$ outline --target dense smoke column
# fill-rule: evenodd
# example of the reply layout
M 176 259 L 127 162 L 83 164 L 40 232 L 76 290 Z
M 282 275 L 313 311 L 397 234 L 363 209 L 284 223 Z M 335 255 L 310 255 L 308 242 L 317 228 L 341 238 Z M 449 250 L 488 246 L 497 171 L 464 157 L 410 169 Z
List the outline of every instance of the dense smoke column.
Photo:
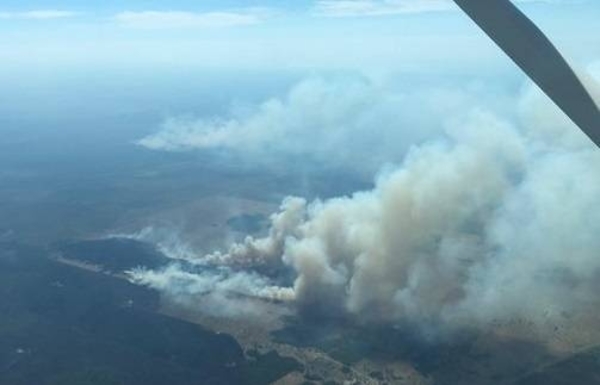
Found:
M 456 4 L 475 21 L 493 40 L 589 137 L 600 148 L 600 110 L 572 69 L 558 51 L 543 33 L 521 12 L 508 0 L 454 0 Z

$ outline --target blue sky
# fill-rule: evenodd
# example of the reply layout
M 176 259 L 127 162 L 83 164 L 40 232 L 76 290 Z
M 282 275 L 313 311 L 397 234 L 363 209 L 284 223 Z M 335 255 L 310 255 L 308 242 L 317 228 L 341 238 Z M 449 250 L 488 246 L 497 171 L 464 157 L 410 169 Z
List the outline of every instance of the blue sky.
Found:
M 448 0 L 323 0 L 286 2 L 269 0 L 253 2 L 231 0 L 205 1 L 108 0 L 100 2 L 77 0 L 50 1 L 34 0 L 4 0 L 0 6 L 0 69 L 11 70 L 35 69 L 132 68 L 196 67 L 244 69 L 297 69 L 312 70 L 331 69 L 386 70 L 392 68 L 410 71 L 427 69 L 435 72 L 444 68 L 507 68 L 499 52 L 476 27 Z M 558 45 L 577 60 L 587 64 L 600 58 L 600 31 L 596 22 L 600 19 L 600 2 L 593 0 L 519 0 L 519 4 L 549 35 Z

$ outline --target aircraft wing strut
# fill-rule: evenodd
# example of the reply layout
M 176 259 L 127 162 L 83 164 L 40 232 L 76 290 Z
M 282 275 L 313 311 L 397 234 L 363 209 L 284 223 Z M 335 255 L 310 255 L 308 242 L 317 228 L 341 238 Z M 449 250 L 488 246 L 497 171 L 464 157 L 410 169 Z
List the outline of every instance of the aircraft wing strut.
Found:
M 600 110 L 587 90 L 568 63 L 550 41 L 533 22 L 528 19 L 521 11 L 508 0 L 454 0 L 454 2 L 533 80 L 596 145 L 600 148 Z

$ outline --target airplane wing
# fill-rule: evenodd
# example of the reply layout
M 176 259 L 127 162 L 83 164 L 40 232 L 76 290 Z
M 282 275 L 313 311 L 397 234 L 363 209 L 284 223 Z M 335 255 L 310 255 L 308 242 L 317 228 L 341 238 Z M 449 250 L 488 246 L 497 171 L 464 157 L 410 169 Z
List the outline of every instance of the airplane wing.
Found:
M 534 81 L 596 145 L 600 148 L 600 109 L 573 70 L 547 37 L 515 6 L 508 0 L 453 0 L 533 81 Z

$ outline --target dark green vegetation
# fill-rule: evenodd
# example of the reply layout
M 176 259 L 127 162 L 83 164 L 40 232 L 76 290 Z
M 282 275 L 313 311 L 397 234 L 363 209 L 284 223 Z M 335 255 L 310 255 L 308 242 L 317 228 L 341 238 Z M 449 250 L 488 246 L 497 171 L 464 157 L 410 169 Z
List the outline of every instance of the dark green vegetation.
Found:
M 600 384 L 600 348 L 596 347 L 563 360 L 542 369 L 524 377 L 517 385 L 551 385 L 596 384 Z
M 409 327 L 402 328 L 380 327 L 363 327 L 338 320 L 331 323 L 324 322 L 312 323 L 304 321 L 289 324 L 286 328 L 274 333 L 274 338 L 279 341 L 302 347 L 316 347 L 326 352 L 333 358 L 347 365 L 351 365 L 363 359 L 370 359 L 386 362 L 404 361 L 409 363 L 436 385 L 478 384 L 537 385 L 600 384 L 600 348 L 596 348 L 559 361 L 539 345 L 519 340 L 500 339 L 468 333 L 449 341 L 428 342 Z M 370 377 L 377 379 L 380 373 L 372 373 Z M 556 362 L 549 366 L 547 362 Z
M 43 250 L 27 247 L 11 242 L 2 242 L 0 246 L 0 373 L 0 384 L 15 385 L 70 385 L 100 385 L 125 384 L 129 385 L 200 384 L 267 384 L 300 366 L 294 360 L 283 358 L 274 353 L 246 358 L 237 342 L 229 336 L 208 331 L 192 324 L 156 314 L 158 299 L 157 294 L 122 280 L 61 264 L 45 258 Z
M 245 359 L 237 342 L 224 335 L 217 335 L 190 324 L 157 315 L 158 294 L 111 277 L 68 266 L 46 258 L 55 252 L 117 272 L 142 265 L 150 268 L 162 265 L 165 258 L 150 246 L 126 240 L 70 242 L 64 240 L 90 239 L 116 231 L 135 232 L 147 226 L 172 228 L 184 235 L 201 233 L 197 230 L 216 221 L 202 199 L 239 198 L 280 203 L 281 196 L 293 195 L 327 197 L 358 190 L 365 182 L 330 169 L 302 166 L 292 170 L 252 163 L 216 152 L 180 154 L 149 151 L 132 143 L 158 129 L 165 116 L 193 111 L 221 115 L 233 96 L 247 98 L 240 93 L 240 85 L 248 78 L 253 91 L 259 83 L 264 94 L 250 92 L 258 101 L 289 87 L 273 81 L 273 73 L 224 81 L 229 86 L 191 83 L 186 76 L 175 92 L 171 84 L 140 79 L 129 85 L 91 78 L 85 73 L 85 88 L 74 84 L 56 87 L 57 79 L 49 80 L 48 88 L 18 84 L 19 92 L 4 93 L 0 107 L 0 122 L 5 134 L 0 142 L 0 384 L 14 385 L 79 384 L 153 384 L 268 383 L 298 366 L 297 362 L 272 354 Z M 255 226 L 259 218 L 235 219 L 229 226 Z M 221 240 L 209 238 L 219 246 Z

